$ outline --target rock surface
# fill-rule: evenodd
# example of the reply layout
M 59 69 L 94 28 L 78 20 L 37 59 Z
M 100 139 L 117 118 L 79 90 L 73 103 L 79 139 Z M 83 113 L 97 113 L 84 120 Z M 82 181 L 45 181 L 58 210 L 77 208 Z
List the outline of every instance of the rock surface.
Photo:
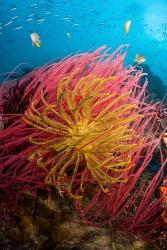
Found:
M 127 238 L 118 232 L 113 232 L 109 229 L 105 227 L 96 227 L 83 225 L 77 217 L 72 205 L 67 199 L 59 195 L 54 195 L 54 196 L 49 204 L 47 198 L 42 198 L 34 199 L 30 194 L 26 194 L 23 199 L 18 208 L 18 212 L 16 218 L 16 222 L 12 230 L 8 235 L 1 233 L 0 238 L 1 238 L 0 249 L 5 250 L 11 249 L 14 250 L 146 250 L 163 249 L 156 246 L 150 246 L 143 241 L 136 239 Z

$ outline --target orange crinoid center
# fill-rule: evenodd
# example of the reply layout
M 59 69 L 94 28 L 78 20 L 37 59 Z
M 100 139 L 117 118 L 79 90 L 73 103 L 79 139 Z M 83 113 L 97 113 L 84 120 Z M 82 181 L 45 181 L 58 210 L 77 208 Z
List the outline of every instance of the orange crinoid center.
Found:
M 58 82 L 56 90 L 56 97 L 52 92 L 53 98 L 43 91 L 38 101 L 34 101 L 24 115 L 22 120 L 35 129 L 29 140 L 36 146 L 35 151 L 29 156 L 29 160 L 34 162 L 35 166 L 46 168 L 48 173 L 45 179 L 46 183 L 50 184 L 54 182 L 57 188 L 67 192 L 72 198 L 81 198 L 86 183 L 98 184 L 105 193 L 108 187 L 113 183 L 127 181 L 127 173 L 134 165 L 132 156 L 137 149 L 141 146 L 143 139 L 141 135 L 139 136 L 135 131 L 133 125 L 138 119 L 141 120 L 143 116 L 138 112 L 139 108 L 132 97 L 130 92 L 120 93 L 109 91 L 108 88 L 116 78 L 112 76 L 105 78 L 95 76 L 88 76 L 82 77 L 76 82 L 75 76 L 78 72 L 73 72 Z
M 93 122 L 89 123 L 88 119 L 84 119 L 79 121 L 72 127 L 74 128 L 69 128 L 68 133 L 69 131 L 70 138 L 69 142 L 69 146 L 74 147 L 77 149 L 75 150 L 80 150 L 83 154 L 87 151 L 93 150 L 93 149 L 95 142 L 94 143 L 90 141 L 91 142 L 87 142 L 88 138 L 91 138 L 91 135 L 93 135 L 98 125 L 98 123 L 97 122 Z

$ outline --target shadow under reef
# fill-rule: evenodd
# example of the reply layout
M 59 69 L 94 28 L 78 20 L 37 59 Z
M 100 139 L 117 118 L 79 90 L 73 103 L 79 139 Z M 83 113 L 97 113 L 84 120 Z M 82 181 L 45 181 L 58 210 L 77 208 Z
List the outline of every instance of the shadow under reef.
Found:
M 140 81 L 141 84 L 143 84 L 145 80 L 146 77 L 148 81 L 147 91 L 151 94 L 151 98 L 156 102 L 157 101 L 161 101 L 167 94 L 167 86 L 160 77 L 152 72 L 148 64 L 142 64 L 140 67 L 142 68 L 144 73 L 147 73 L 147 76 L 142 77 Z M 164 104 L 167 105 L 167 99 L 164 99 Z

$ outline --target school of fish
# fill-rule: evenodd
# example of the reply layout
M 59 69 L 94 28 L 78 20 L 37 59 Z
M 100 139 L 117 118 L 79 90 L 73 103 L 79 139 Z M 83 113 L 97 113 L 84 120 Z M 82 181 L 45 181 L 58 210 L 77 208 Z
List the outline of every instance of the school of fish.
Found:
M 30 10 L 33 10 L 33 13 L 28 14 L 25 18 L 25 22 L 26 22 L 31 25 L 35 24 L 40 25 L 47 21 L 47 20 L 46 16 L 51 14 L 51 9 L 42 11 L 45 16 L 43 16 L 39 15 L 39 10 L 40 6 L 36 3 L 33 3 L 29 5 Z M 12 16 L 10 20 L 2 25 L 2 23 L 0 23 L 0 36 L 2 35 L 3 30 L 7 27 L 11 26 L 12 27 L 12 31 L 22 30 L 24 27 L 21 25 L 16 25 L 18 20 L 20 18 L 18 14 L 14 15 L 12 14 Z M 37 48 L 41 48 L 41 42 L 39 34 L 35 31 L 33 29 L 31 33 L 30 31 L 30 37 L 32 45 L 33 46 Z M 124 24 L 123 31 L 124 29 L 124 36 L 127 36 L 130 30 L 132 24 L 131 20 L 127 20 Z M 146 60 L 144 56 L 145 55 L 139 54 L 137 53 L 135 56 L 134 61 L 136 64 L 140 64 L 145 62 Z M 11 3 L 10 8 L 11 13 L 18 13 L 17 12 L 18 8 L 16 5 L 12 4 Z M 70 22 L 70 16 L 72 15 L 68 15 L 64 17 L 63 16 L 62 21 L 66 22 Z M 70 39 L 72 38 L 72 34 L 70 30 L 66 31 L 66 36 L 69 40 Z M 87 9 L 98 16 L 99 12 L 92 9 L 93 8 L 89 8 Z M 74 28 L 77 27 L 81 24 L 77 23 L 73 23 L 70 25 Z M 51 7 L 51 1 L 46 1 L 48 5 L 47 6 L 47 7 Z M 105 22 L 100 22 L 97 24 L 101 26 L 105 25 Z M 57 18 L 59 17 L 59 14 L 54 14 L 54 17 Z M 11 39 L 6 41 L 9 43 L 13 42 Z M 60 3 L 56 3 L 57 7 L 61 5 Z

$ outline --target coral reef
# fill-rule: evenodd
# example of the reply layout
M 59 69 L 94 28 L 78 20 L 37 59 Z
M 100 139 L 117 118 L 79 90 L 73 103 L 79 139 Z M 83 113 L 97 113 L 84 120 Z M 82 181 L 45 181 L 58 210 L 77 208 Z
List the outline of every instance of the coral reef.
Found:
M 8 220 L 12 217 L 15 209 L 25 193 L 29 193 L 38 198 L 38 193 L 45 189 L 48 193 L 48 204 L 51 196 L 50 191 L 52 187 L 56 188 L 60 194 L 73 199 L 83 221 L 92 225 L 107 225 L 142 238 L 150 238 L 166 231 L 166 225 L 161 216 L 163 210 L 159 187 L 162 181 L 167 159 L 161 148 L 161 141 L 167 129 L 161 126 L 161 116 L 164 110 L 161 102 L 155 103 L 147 97 L 147 79 L 140 85 L 140 79 L 145 75 L 142 70 L 131 66 L 124 67 L 123 63 L 127 50 L 127 46 L 122 46 L 109 55 L 107 48 L 103 47 L 93 52 L 76 55 L 62 60 L 56 63 L 45 65 L 34 70 L 22 78 L 13 82 L 14 86 L 10 86 L 6 78 L 0 89 L 2 97 L 0 103 L 2 111 L 2 120 L 4 127 L 0 134 L 0 179 L 1 205 L 0 212 L 1 216 L 5 215 Z M 150 176 L 146 182 L 146 171 L 155 151 L 160 165 L 159 170 Z

